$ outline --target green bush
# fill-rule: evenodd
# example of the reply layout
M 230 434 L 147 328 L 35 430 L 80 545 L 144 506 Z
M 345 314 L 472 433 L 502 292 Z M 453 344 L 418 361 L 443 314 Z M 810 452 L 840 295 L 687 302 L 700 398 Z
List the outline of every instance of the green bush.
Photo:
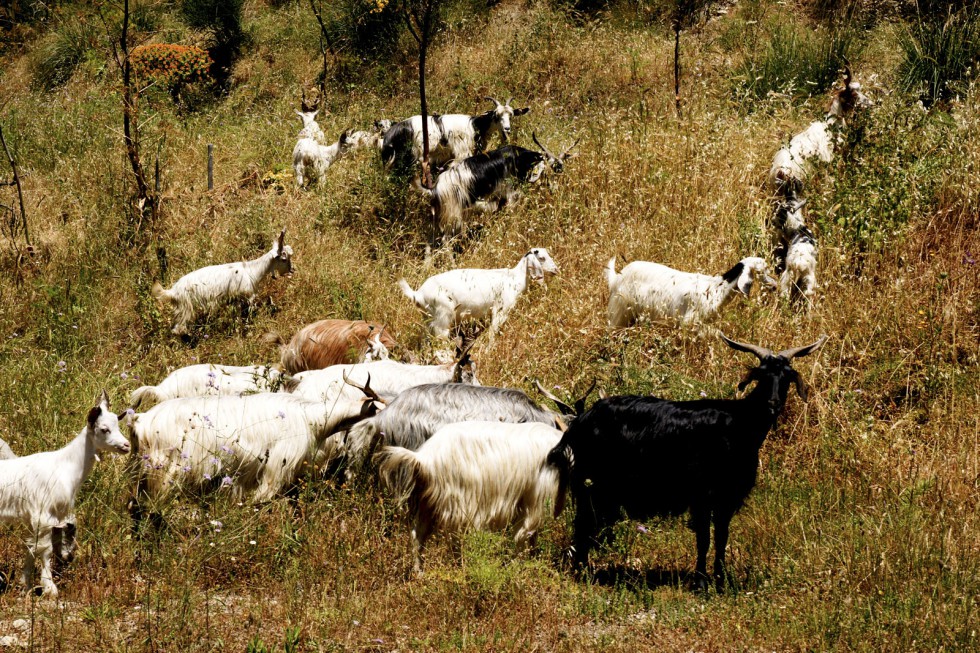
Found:
M 812 30 L 800 26 L 783 23 L 776 23 L 757 37 L 757 42 L 765 43 L 763 49 L 750 51 L 734 70 L 735 94 L 740 97 L 753 100 L 764 99 L 772 93 L 788 94 L 797 97 L 807 97 L 827 92 L 839 78 L 841 70 L 845 62 L 856 53 L 858 44 L 855 31 L 846 25 Z
M 905 56 L 898 70 L 904 91 L 917 95 L 927 107 L 937 102 L 948 100 L 965 91 L 968 81 L 980 59 L 980 5 L 975 3 L 970 7 L 965 7 L 957 11 L 936 11 L 920 15 L 901 32 L 899 43 Z
M 68 81 L 76 69 L 85 59 L 88 53 L 97 49 L 99 45 L 100 32 L 92 22 L 84 19 L 75 19 L 65 21 L 53 30 L 50 36 L 39 48 L 32 61 L 32 73 L 34 87 L 48 91 L 62 85 Z
M 244 0 L 182 0 L 181 12 L 188 25 L 196 29 L 209 30 L 212 36 L 212 42 L 208 49 L 212 62 L 210 74 L 217 82 L 219 87 L 227 88 L 233 64 L 239 56 L 246 41 L 246 33 L 243 27 L 242 14 Z

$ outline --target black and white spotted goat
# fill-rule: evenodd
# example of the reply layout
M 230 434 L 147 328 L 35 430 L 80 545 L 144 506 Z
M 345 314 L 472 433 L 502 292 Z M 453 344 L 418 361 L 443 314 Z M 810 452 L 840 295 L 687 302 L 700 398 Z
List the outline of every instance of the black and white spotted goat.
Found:
M 647 396 L 617 396 L 599 400 L 569 426 L 558 445 L 548 454 L 547 463 L 560 471 L 558 507 L 565 488 L 569 487 L 576 506 L 574 529 L 574 560 L 577 565 L 586 564 L 597 537 L 610 537 L 610 528 L 624 515 L 640 520 L 659 515 L 680 515 L 690 511 L 690 524 L 696 535 L 698 585 L 707 585 L 706 559 L 710 541 L 710 524 L 714 523 L 715 554 L 714 574 L 717 584 L 722 584 L 730 522 L 756 484 L 760 449 L 784 408 L 791 383 L 804 401 L 808 390 L 798 372 L 790 366 L 793 359 L 811 354 L 823 345 L 828 336 L 821 336 L 815 343 L 778 352 L 722 337 L 731 348 L 756 355 L 761 362 L 738 384 L 741 390 L 754 381 L 756 385 L 745 398 L 673 401 Z
M 437 167 L 442 166 L 453 160 L 460 161 L 476 153 L 485 151 L 493 133 L 499 134 L 502 142 L 506 144 L 511 130 L 511 118 L 527 114 L 529 107 L 516 109 L 510 106 L 512 98 L 503 104 L 491 97 L 486 98 L 495 104 L 494 108 L 475 116 L 464 114 L 433 114 L 428 116 L 428 134 L 430 146 L 429 159 L 430 165 Z M 403 164 L 412 164 L 421 160 L 423 147 L 422 138 L 422 119 L 419 114 L 393 125 L 385 131 L 381 149 L 382 162 L 389 167 L 397 161 Z
M 556 174 L 563 172 L 565 161 L 573 156 L 570 152 L 578 140 L 557 157 L 537 140 L 536 135 L 532 134 L 534 141 L 542 151 L 533 150 L 513 145 L 506 145 L 488 153 L 471 156 L 439 175 L 432 190 L 418 186 L 422 191 L 430 196 L 432 217 L 441 236 L 452 236 L 465 232 L 467 213 L 478 212 L 485 213 L 497 211 L 520 198 L 520 184 L 531 184 L 537 182 L 549 167 Z

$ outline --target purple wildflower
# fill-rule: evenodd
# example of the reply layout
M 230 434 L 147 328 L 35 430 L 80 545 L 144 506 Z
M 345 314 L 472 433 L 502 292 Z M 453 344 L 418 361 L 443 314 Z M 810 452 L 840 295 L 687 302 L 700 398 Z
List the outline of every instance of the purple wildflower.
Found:
M 231 477 L 229 476 L 224 476 L 222 479 L 221 485 L 222 487 L 231 486 L 233 481 Z
M 649 529 L 644 526 L 645 525 L 639 524 L 637 526 L 637 531 L 642 534 L 646 534 L 649 533 Z

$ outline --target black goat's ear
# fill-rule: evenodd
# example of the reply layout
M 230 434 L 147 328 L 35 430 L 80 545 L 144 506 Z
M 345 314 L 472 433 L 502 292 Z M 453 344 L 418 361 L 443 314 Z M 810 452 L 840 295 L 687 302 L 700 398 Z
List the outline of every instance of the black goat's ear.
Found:
M 793 380 L 796 387 L 797 392 L 800 397 L 804 402 L 808 402 L 808 387 L 799 374 L 796 374 Z
M 739 392 L 744 391 L 746 387 L 756 379 L 756 374 L 757 368 L 750 368 L 748 372 L 744 378 L 739 383 L 737 387 Z

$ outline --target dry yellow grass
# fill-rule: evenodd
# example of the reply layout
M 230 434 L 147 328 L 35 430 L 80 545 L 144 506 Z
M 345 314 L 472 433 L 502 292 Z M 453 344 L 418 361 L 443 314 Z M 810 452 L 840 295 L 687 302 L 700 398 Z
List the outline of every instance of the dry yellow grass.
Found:
M 547 529 L 539 555 L 516 559 L 504 538 L 477 536 L 467 539 L 462 566 L 437 544 L 425 580 L 404 582 L 409 560 L 404 526 L 382 500 L 315 482 L 297 500 L 253 508 L 222 500 L 168 507 L 169 528 L 156 541 L 134 542 L 125 508 L 130 486 L 122 461 L 109 457 L 98 466 L 79 500 L 81 551 L 60 582 L 63 602 L 32 601 L 15 588 L 0 595 L 0 632 L 40 650 L 242 650 L 256 638 L 281 650 L 289 627 L 300 629 L 299 650 L 975 650 L 980 547 L 980 374 L 980 266 L 980 183 L 977 96 L 964 97 L 948 118 L 925 116 L 890 88 L 897 59 L 893 28 L 885 24 L 864 35 L 869 44 L 852 66 L 878 101 L 864 139 L 853 147 L 849 167 L 831 166 L 814 177 L 808 210 L 821 244 L 817 300 L 809 312 L 794 311 L 765 292 L 729 305 L 715 324 L 729 335 L 776 348 L 832 335 L 821 353 L 798 364 L 812 391 L 808 405 L 793 395 L 779 427 L 764 446 L 758 488 L 733 523 L 730 556 L 736 592 L 706 597 L 688 591 L 681 580 L 693 564 L 693 538 L 680 521 L 653 522 L 647 535 L 624 523 L 615 547 L 601 558 L 599 583 L 579 582 L 560 569 L 561 549 L 569 543 L 568 513 Z M 732 396 L 746 360 L 709 338 L 651 326 L 607 334 L 602 266 L 612 254 L 717 274 L 744 256 L 763 253 L 768 202 L 762 183 L 770 158 L 786 137 L 823 114 L 826 96 L 795 103 L 773 98 L 748 111 L 732 96 L 729 76 L 736 53 L 722 45 L 763 4 L 771 19 L 804 20 L 782 6 L 747 2 L 684 39 L 684 116 L 673 114 L 671 41 L 665 31 L 612 20 L 577 24 L 545 3 L 506 2 L 441 37 L 431 56 L 430 104 L 435 111 L 478 111 L 487 93 L 533 107 L 517 124 L 515 142 L 529 146 L 532 130 L 553 150 L 582 137 L 564 176 L 529 189 L 522 203 L 489 219 L 456 259 L 423 260 L 425 207 L 414 195 L 393 193 L 367 151 L 342 160 L 313 192 L 277 191 L 245 181 L 287 164 L 299 123 L 293 114 L 300 86 L 317 76 L 316 32 L 305 3 L 246 4 L 253 42 L 235 71 L 231 96 L 199 112 L 179 115 L 162 103 L 143 110 L 146 160 L 160 147 L 164 204 L 160 222 L 135 239 L 125 217 L 130 190 L 113 70 L 87 62 L 66 86 L 43 96 L 31 90 L 27 52 L 6 55 L 0 77 L 6 100 L 0 118 L 22 169 L 37 260 L 17 269 L 3 240 L 0 286 L 0 436 L 22 453 L 58 446 L 79 428 L 88 404 L 105 385 L 119 406 L 132 389 L 192 362 L 268 363 L 276 354 L 258 338 L 327 317 L 366 318 L 390 324 L 406 347 L 424 352 L 428 345 L 420 316 L 394 285 L 401 275 L 414 283 L 450 266 L 510 267 L 529 246 L 549 247 L 562 274 L 523 298 L 491 350 L 485 342 L 475 348 L 483 383 L 530 389 L 533 377 L 571 393 L 597 378 L 608 393 L 653 392 L 666 397 Z M 165 248 L 170 282 L 198 266 L 260 255 L 283 226 L 295 251 L 296 274 L 270 284 L 264 304 L 247 326 L 226 315 L 208 324 L 194 348 L 175 340 L 148 292 Z M 387 88 L 355 83 L 333 87 L 321 125 L 328 135 L 417 111 L 411 63 L 393 70 Z M 0 530 L 0 573 L 15 572 L 22 554 L 19 533 Z M 867 216 L 881 243 L 863 244 L 851 236 L 856 217 Z M 205 163 L 207 143 L 215 143 L 216 190 L 207 193 Z M 12 632 L 16 618 L 33 623 L 33 635 Z M 892 201 L 905 186 L 926 191 Z M 866 190 L 845 194 L 845 181 Z

